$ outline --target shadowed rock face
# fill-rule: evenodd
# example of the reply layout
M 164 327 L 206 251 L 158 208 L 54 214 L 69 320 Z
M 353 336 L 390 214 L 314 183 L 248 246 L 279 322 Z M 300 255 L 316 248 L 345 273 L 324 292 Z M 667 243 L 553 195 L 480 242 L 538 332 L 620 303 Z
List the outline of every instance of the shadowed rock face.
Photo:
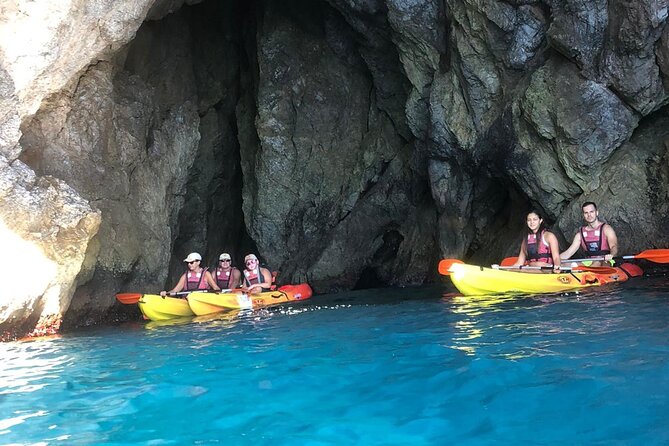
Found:
M 669 55 L 666 1 L 540 0 L 529 1 L 431 0 L 305 0 L 234 2 L 164 0 L 139 2 L 101 1 L 94 10 L 80 0 L 63 1 L 47 12 L 34 10 L 29 2 L 13 0 L 0 14 L 0 54 L 0 181 L 2 229 L 7 236 L 34 247 L 52 275 L 29 291 L 17 290 L 10 305 L 0 304 L 0 325 L 15 335 L 56 320 L 65 328 L 116 318 L 136 317 L 136 310 L 115 304 L 114 293 L 122 290 L 153 291 L 172 286 L 183 269 L 182 260 L 190 251 L 199 251 L 210 266 L 224 250 L 239 264 L 246 253 L 254 251 L 286 282 L 309 281 L 317 292 L 387 284 L 399 285 L 433 280 L 439 257 L 462 257 L 485 264 L 515 252 L 527 209 L 542 209 L 561 240 L 570 239 L 581 221 L 580 204 L 588 199 L 598 202 L 602 217 L 616 228 L 624 253 L 669 245 L 669 140 L 668 127 Z M 15 41 L 14 36 L 29 35 L 29 24 L 47 30 L 46 52 Z

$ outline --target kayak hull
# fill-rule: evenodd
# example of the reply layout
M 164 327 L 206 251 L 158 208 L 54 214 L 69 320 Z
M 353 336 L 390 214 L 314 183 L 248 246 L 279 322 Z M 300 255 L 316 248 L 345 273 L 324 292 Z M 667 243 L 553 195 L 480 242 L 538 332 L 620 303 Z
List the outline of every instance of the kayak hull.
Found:
M 254 309 L 288 302 L 309 299 L 312 295 L 311 287 L 304 282 L 303 284 L 283 286 L 274 291 L 265 292 L 251 295 L 240 292 L 230 293 L 219 293 L 193 292 L 188 295 L 188 303 L 192 312 L 197 316 L 201 316 L 229 310 Z
M 449 276 L 458 290 L 465 295 L 485 295 L 506 293 L 517 294 L 535 294 L 561 292 L 611 283 L 625 281 L 630 277 L 623 268 L 604 267 L 600 268 L 590 268 L 586 271 L 559 273 L 533 273 L 495 269 L 460 263 L 454 263 L 449 270 Z
M 144 294 L 138 301 L 138 306 L 145 317 L 153 321 L 162 321 L 176 318 L 193 316 L 194 314 L 191 310 L 187 300 L 182 298 L 168 297 L 163 297 L 159 295 Z

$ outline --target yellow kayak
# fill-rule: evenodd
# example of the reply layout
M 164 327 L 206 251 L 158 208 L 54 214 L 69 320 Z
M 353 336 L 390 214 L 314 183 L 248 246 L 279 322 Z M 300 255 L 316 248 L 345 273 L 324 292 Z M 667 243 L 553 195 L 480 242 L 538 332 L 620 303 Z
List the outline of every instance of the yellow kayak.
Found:
M 138 301 L 138 306 L 145 317 L 153 321 L 160 321 L 172 319 L 180 317 L 187 317 L 195 315 L 191 310 L 187 300 L 182 298 L 168 297 L 163 297 L 159 295 L 143 294 Z
M 188 297 L 188 303 L 193 313 L 199 316 L 215 313 L 228 310 L 250 309 L 254 309 L 287 302 L 307 299 L 311 297 L 312 291 L 309 285 L 305 283 L 297 285 L 286 285 L 274 291 L 264 292 L 256 294 L 248 294 L 241 292 L 229 293 L 191 292 Z
M 453 263 L 449 269 L 449 275 L 453 283 L 460 292 L 465 295 L 484 295 L 504 293 L 528 293 L 532 294 L 562 292 L 587 287 L 603 285 L 608 283 L 625 281 L 631 276 L 637 275 L 636 273 L 630 274 L 624 268 L 626 264 L 619 268 L 607 267 L 593 267 L 583 271 L 576 271 L 561 273 L 533 273 L 495 269 L 461 263 Z

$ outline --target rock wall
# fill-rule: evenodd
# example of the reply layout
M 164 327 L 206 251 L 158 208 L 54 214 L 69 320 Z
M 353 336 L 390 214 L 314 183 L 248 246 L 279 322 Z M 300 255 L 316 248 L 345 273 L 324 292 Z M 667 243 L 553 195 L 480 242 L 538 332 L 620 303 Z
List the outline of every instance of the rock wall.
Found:
M 100 225 L 101 213 L 68 184 L 71 178 L 58 178 L 47 175 L 36 175 L 34 170 L 19 159 L 25 147 L 20 143 L 22 128 L 30 125 L 33 116 L 46 98 L 67 89 L 79 75 L 99 60 L 111 56 L 130 40 L 146 15 L 149 5 L 145 2 L 123 1 L 99 1 L 94 4 L 84 1 L 66 1 L 47 4 L 9 0 L 0 9 L 0 181 L 3 185 L 0 212 L 3 245 L 13 250 L 16 262 L 3 268 L 0 277 L 4 283 L 16 283 L 17 276 L 38 277 L 33 283 L 5 288 L 0 306 L 0 337 L 9 338 L 26 333 L 43 334 L 57 330 L 78 284 L 78 276 L 88 252 L 95 257 L 97 244 L 91 242 Z
M 526 211 L 533 206 L 543 210 L 564 244 L 580 223 L 580 203 L 595 199 L 603 217 L 617 229 L 623 252 L 669 246 L 669 146 L 668 139 L 669 59 L 668 0 L 535 0 L 307 0 L 232 2 L 167 0 L 153 1 L 68 0 L 43 6 L 20 0 L 9 0 L 0 9 L 0 232 L 21 254 L 23 264 L 40 265 L 40 280 L 5 294 L 0 301 L 0 328 L 9 337 L 43 327 L 71 327 L 116 318 L 136 317 L 136 310 L 115 304 L 114 293 L 123 290 L 152 291 L 172 285 L 182 268 L 181 258 L 196 250 L 212 265 L 221 251 L 231 252 L 236 263 L 253 250 L 286 282 L 309 281 L 318 292 L 369 286 L 419 283 L 435 279 L 435 261 L 444 256 L 491 262 L 516 251 Z M 14 276 L 14 267 L 8 264 L 1 274 Z

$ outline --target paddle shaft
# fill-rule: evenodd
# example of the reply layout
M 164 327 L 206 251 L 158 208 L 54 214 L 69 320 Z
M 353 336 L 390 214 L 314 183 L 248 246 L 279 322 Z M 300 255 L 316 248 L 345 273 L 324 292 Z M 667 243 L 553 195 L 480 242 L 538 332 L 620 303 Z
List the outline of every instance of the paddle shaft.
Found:
M 605 257 L 594 257 L 590 258 L 570 259 L 562 259 L 562 263 L 576 262 L 595 261 L 606 261 Z M 639 257 L 635 255 L 627 255 L 614 257 L 613 256 L 612 260 L 621 260 L 642 259 L 646 259 L 651 261 L 655 261 L 653 257 L 651 256 L 647 258 L 645 257 Z M 664 263 L 666 262 L 657 261 L 660 263 Z M 660 259 L 661 261 L 661 256 Z
M 116 297 L 118 301 L 124 304 L 134 304 L 138 303 L 139 299 L 142 297 L 143 293 L 118 293 Z M 240 289 L 223 289 L 221 290 L 196 290 L 186 291 L 171 293 L 167 293 L 167 296 L 182 296 L 187 295 L 194 291 L 202 292 L 221 293 L 226 293 L 236 291 L 240 291 Z
M 641 259 L 650 261 L 656 263 L 669 263 L 669 249 L 649 249 L 634 255 L 626 255 L 613 257 L 613 260 L 624 260 Z M 597 257 L 576 259 L 563 259 L 562 263 L 594 261 L 603 261 L 606 259 L 602 256 Z M 506 257 L 500 264 L 503 266 L 510 266 L 517 261 L 518 257 Z
M 553 266 L 523 266 L 525 265 L 517 266 L 506 266 L 492 265 L 492 269 L 511 270 L 554 270 Z M 567 272 L 572 271 L 572 267 L 561 267 L 559 271 L 563 271 Z
M 604 274 L 611 274 L 616 272 L 616 268 L 604 266 L 600 267 L 576 266 L 578 267 L 561 267 L 559 272 L 576 272 L 574 273 L 590 272 Z M 492 265 L 492 269 L 513 270 L 548 270 L 553 271 L 553 266 L 514 266 L 516 267 Z
M 201 290 L 193 290 L 171 293 L 167 293 L 167 296 L 178 296 L 187 295 L 193 292 L 197 292 L 214 293 L 214 294 L 219 293 L 228 293 L 230 292 L 240 290 L 238 289 L 224 289 L 218 290 L 205 289 Z

